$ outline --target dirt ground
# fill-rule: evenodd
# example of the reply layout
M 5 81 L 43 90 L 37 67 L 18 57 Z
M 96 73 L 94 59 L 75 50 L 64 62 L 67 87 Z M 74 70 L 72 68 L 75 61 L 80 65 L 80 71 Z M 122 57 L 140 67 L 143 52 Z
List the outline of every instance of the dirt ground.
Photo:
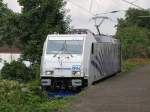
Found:
M 105 80 L 85 90 L 85 94 L 79 97 L 72 103 L 70 107 L 69 112 L 150 112 L 150 65 L 145 65 L 145 66 L 137 68 L 134 70 L 128 73 L 122 73 Z

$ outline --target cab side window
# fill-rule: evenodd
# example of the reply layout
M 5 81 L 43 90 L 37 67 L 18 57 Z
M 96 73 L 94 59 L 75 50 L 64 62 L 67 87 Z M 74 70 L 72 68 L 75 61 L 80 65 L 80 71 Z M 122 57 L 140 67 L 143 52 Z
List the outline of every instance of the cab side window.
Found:
M 94 54 L 94 43 L 92 43 L 91 50 L 91 54 Z

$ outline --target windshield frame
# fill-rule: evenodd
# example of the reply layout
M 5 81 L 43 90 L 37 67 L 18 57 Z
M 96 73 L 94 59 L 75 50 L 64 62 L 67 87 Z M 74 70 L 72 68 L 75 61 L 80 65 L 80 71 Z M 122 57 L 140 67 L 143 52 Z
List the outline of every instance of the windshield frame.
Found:
M 48 40 L 46 49 L 46 53 L 47 55 L 56 54 L 74 54 L 79 55 L 83 53 L 83 46 L 84 40 Z M 53 42 L 51 41 L 60 42 L 60 44 L 62 44 L 61 48 L 58 48 L 55 52 L 55 50 L 48 51 L 49 43 L 49 42 Z M 71 43 L 69 42 L 77 42 L 71 45 L 74 45 L 74 46 L 72 46 L 72 49 L 67 49 L 69 48 L 71 48 L 67 46 Z M 73 47 L 77 46 L 75 47 L 78 47 L 78 51 L 76 51 L 74 50 L 73 52 Z M 54 49 L 56 48 L 54 47 L 53 47 Z M 78 46 L 77 44 L 78 42 Z

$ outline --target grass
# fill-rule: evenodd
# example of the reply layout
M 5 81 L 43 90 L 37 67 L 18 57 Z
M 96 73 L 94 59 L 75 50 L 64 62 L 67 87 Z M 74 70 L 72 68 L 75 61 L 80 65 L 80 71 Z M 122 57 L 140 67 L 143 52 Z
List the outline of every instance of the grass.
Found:
M 137 58 L 133 58 L 123 61 L 122 66 L 122 72 L 128 72 L 137 67 L 140 66 L 148 64 L 150 64 L 150 60 L 149 59 Z

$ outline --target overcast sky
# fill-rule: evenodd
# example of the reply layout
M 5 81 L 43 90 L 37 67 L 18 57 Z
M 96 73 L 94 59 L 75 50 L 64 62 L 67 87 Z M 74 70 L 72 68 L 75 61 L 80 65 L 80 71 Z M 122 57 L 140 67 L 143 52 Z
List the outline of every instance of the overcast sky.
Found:
M 74 28 L 84 28 L 89 29 L 94 32 L 96 32 L 94 25 L 94 22 L 90 19 L 92 18 L 92 14 L 96 14 L 113 11 L 114 10 L 126 10 L 130 7 L 134 7 L 126 3 L 121 0 L 93 0 L 92 5 L 89 4 L 91 4 L 90 0 L 66 0 L 69 1 L 66 7 L 68 9 L 70 9 L 69 15 L 71 15 L 72 23 L 71 21 L 71 26 L 74 26 Z M 124 12 L 119 12 L 121 13 L 109 14 L 105 15 L 103 14 L 100 16 L 107 16 L 111 18 L 110 20 L 106 20 L 102 25 L 100 29 L 102 33 L 107 34 L 115 34 L 116 30 L 114 26 L 117 24 L 117 18 L 121 18 L 124 17 Z M 8 3 L 8 7 L 14 11 L 16 12 L 20 12 L 21 10 L 21 9 L 18 3 L 17 4 L 17 0 L 4 0 L 5 3 Z M 150 0 L 137 0 L 139 1 L 133 0 L 127 0 L 131 2 L 137 1 L 134 3 L 146 9 L 149 8 L 150 8 Z

